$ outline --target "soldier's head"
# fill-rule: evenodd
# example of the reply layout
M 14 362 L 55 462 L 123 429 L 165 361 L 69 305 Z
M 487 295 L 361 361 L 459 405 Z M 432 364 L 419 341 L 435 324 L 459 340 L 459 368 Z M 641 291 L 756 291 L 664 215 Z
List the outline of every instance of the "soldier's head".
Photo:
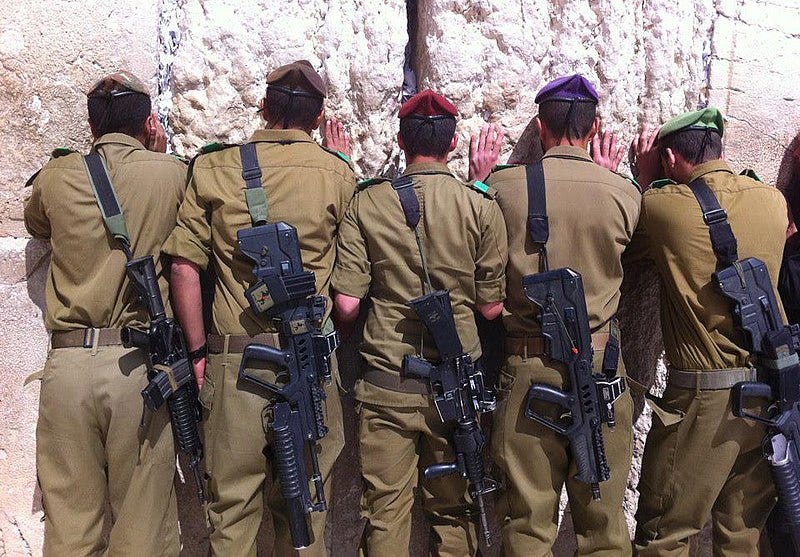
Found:
M 266 94 L 260 105 L 260 111 L 269 128 L 302 130 L 308 133 L 319 126 L 324 114 L 323 103 L 327 93 L 327 88 L 323 79 L 307 60 L 299 60 L 289 64 L 281 66 L 267 76 L 267 89 Z
M 448 154 L 456 148 L 459 139 L 455 136 L 457 110 L 453 104 L 444 97 L 430 90 L 425 90 L 412 97 L 402 105 L 399 112 L 400 124 L 400 129 L 397 137 L 400 148 L 405 152 L 409 163 L 422 159 L 433 160 L 446 163 Z
M 657 142 L 665 175 L 676 182 L 685 183 L 691 175 L 695 167 L 705 162 L 721 159 L 723 151 L 722 139 L 724 128 L 724 119 L 719 110 L 712 106 L 704 109 L 680 115 L 666 122 L 659 130 Z
M 536 96 L 535 101 L 539 106 L 537 120 L 544 151 L 558 145 L 573 145 L 585 148 L 599 129 L 599 119 L 597 115 L 598 94 L 592 84 L 579 73 L 569 76 L 561 77 L 545 85 Z
M 89 123 L 93 135 L 96 139 L 107 133 L 122 133 L 138 139 L 147 146 L 150 135 L 156 134 L 159 126 L 157 116 L 153 114 L 151 100 L 148 89 L 142 81 L 128 71 L 122 70 L 105 76 L 92 85 L 87 94 L 87 104 Z

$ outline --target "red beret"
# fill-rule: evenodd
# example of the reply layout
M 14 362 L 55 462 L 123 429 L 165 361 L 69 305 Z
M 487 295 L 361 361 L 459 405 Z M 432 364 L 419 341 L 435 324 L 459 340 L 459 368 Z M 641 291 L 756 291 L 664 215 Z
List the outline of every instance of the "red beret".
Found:
M 456 117 L 458 113 L 454 105 L 444 97 L 428 89 L 426 89 L 407 100 L 401 107 L 399 113 L 399 118 L 402 119 L 414 114 L 422 116 L 449 116 Z

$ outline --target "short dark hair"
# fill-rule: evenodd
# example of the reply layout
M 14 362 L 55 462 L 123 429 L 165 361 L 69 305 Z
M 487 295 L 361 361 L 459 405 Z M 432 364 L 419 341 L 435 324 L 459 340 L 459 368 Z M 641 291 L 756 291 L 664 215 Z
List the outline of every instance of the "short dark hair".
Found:
M 541 103 L 539 107 L 539 119 L 556 137 L 577 140 L 584 138 L 588 135 L 594 123 L 596 116 L 597 106 L 594 102 L 553 100 Z
M 400 120 L 400 135 L 404 144 L 404 150 L 411 156 L 421 155 L 422 156 L 443 157 L 447 156 L 456 128 L 456 119 L 450 116 L 442 117 L 428 117 L 411 115 Z
M 720 159 L 722 155 L 722 136 L 714 130 L 706 129 L 685 129 L 660 138 L 658 142 L 662 155 L 668 147 L 680 155 L 691 164 L 699 164 L 712 160 Z
M 270 123 L 280 123 L 286 128 L 300 128 L 306 130 L 312 127 L 322 110 L 324 98 L 308 90 L 296 87 L 292 88 L 284 86 L 268 86 L 265 98 L 266 115 L 268 116 Z M 292 93 L 288 91 L 296 91 L 301 94 Z
M 110 133 L 122 133 L 134 137 L 144 134 L 144 125 L 146 120 L 151 113 L 151 100 L 149 96 L 138 92 L 129 92 L 123 95 L 114 96 L 102 95 L 88 97 L 87 106 L 90 124 L 98 136 Z

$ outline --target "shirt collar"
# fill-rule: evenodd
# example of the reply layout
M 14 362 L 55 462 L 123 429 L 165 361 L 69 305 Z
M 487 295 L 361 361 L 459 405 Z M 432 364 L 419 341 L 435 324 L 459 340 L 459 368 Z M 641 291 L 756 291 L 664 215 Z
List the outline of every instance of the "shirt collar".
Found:
M 568 146 L 557 146 L 553 147 L 546 152 L 543 158 L 547 158 L 551 157 L 558 158 L 564 157 L 569 158 L 578 158 L 592 163 L 592 159 L 587 150 L 580 147 L 566 145 Z
M 296 142 L 314 142 L 310 135 L 304 131 L 295 129 L 259 129 L 254 132 L 249 142 L 293 143 Z
M 93 147 L 95 150 L 103 145 L 112 144 L 119 144 L 131 147 L 137 149 L 144 150 L 145 148 L 141 142 L 135 138 L 126 134 L 120 133 L 109 133 L 103 135 L 94 142 Z
M 717 160 L 708 161 L 695 167 L 688 181 L 689 183 L 709 173 L 714 172 L 723 171 L 721 172 L 733 173 L 728 164 L 723 159 L 715 159 Z
M 452 175 L 452 173 L 446 164 L 437 162 L 421 162 L 419 163 L 414 163 L 407 166 L 404 175 L 423 174 L 433 174 L 431 173 Z

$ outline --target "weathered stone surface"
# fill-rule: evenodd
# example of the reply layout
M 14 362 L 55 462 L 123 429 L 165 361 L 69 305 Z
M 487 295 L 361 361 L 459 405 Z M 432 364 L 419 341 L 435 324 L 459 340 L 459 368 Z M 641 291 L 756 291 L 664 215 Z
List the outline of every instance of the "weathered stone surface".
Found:
M 157 68 L 157 26 L 159 17 L 156 3 L 127 0 L 112 3 L 57 0 L 49 3 L 17 1 L 5 4 L 0 17 L 0 132 L 4 138 L 2 170 L 0 177 L 0 236 L 25 236 L 21 221 L 23 188 L 28 177 L 47 161 L 51 150 L 59 146 L 81 149 L 87 148 L 91 138 L 86 120 L 85 91 L 101 74 L 123 67 L 131 70 L 154 87 Z
M 308 59 L 329 81 L 329 95 L 326 106 L 329 113 L 347 122 L 354 141 L 354 158 L 364 176 L 377 174 L 391 160 L 393 139 L 397 127 L 396 114 L 399 103 L 404 49 L 407 42 L 405 3 L 399 0 L 361 3 L 353 0 L 331 3 L 306 0 L 282 4 L 280 10 L 260 0 L 203 2 L 192 0 L 185 3 L 179 26 L 181 35 L 173 67 L 174 106 L 170 119 L 176 151 L 191 154 L 204 143 L 213 140 L 239 142 L 246 140 L 262 122 L 256 112 L 258 103 L 264 94 L 266 73 L 280 65 L 301 58 Z

